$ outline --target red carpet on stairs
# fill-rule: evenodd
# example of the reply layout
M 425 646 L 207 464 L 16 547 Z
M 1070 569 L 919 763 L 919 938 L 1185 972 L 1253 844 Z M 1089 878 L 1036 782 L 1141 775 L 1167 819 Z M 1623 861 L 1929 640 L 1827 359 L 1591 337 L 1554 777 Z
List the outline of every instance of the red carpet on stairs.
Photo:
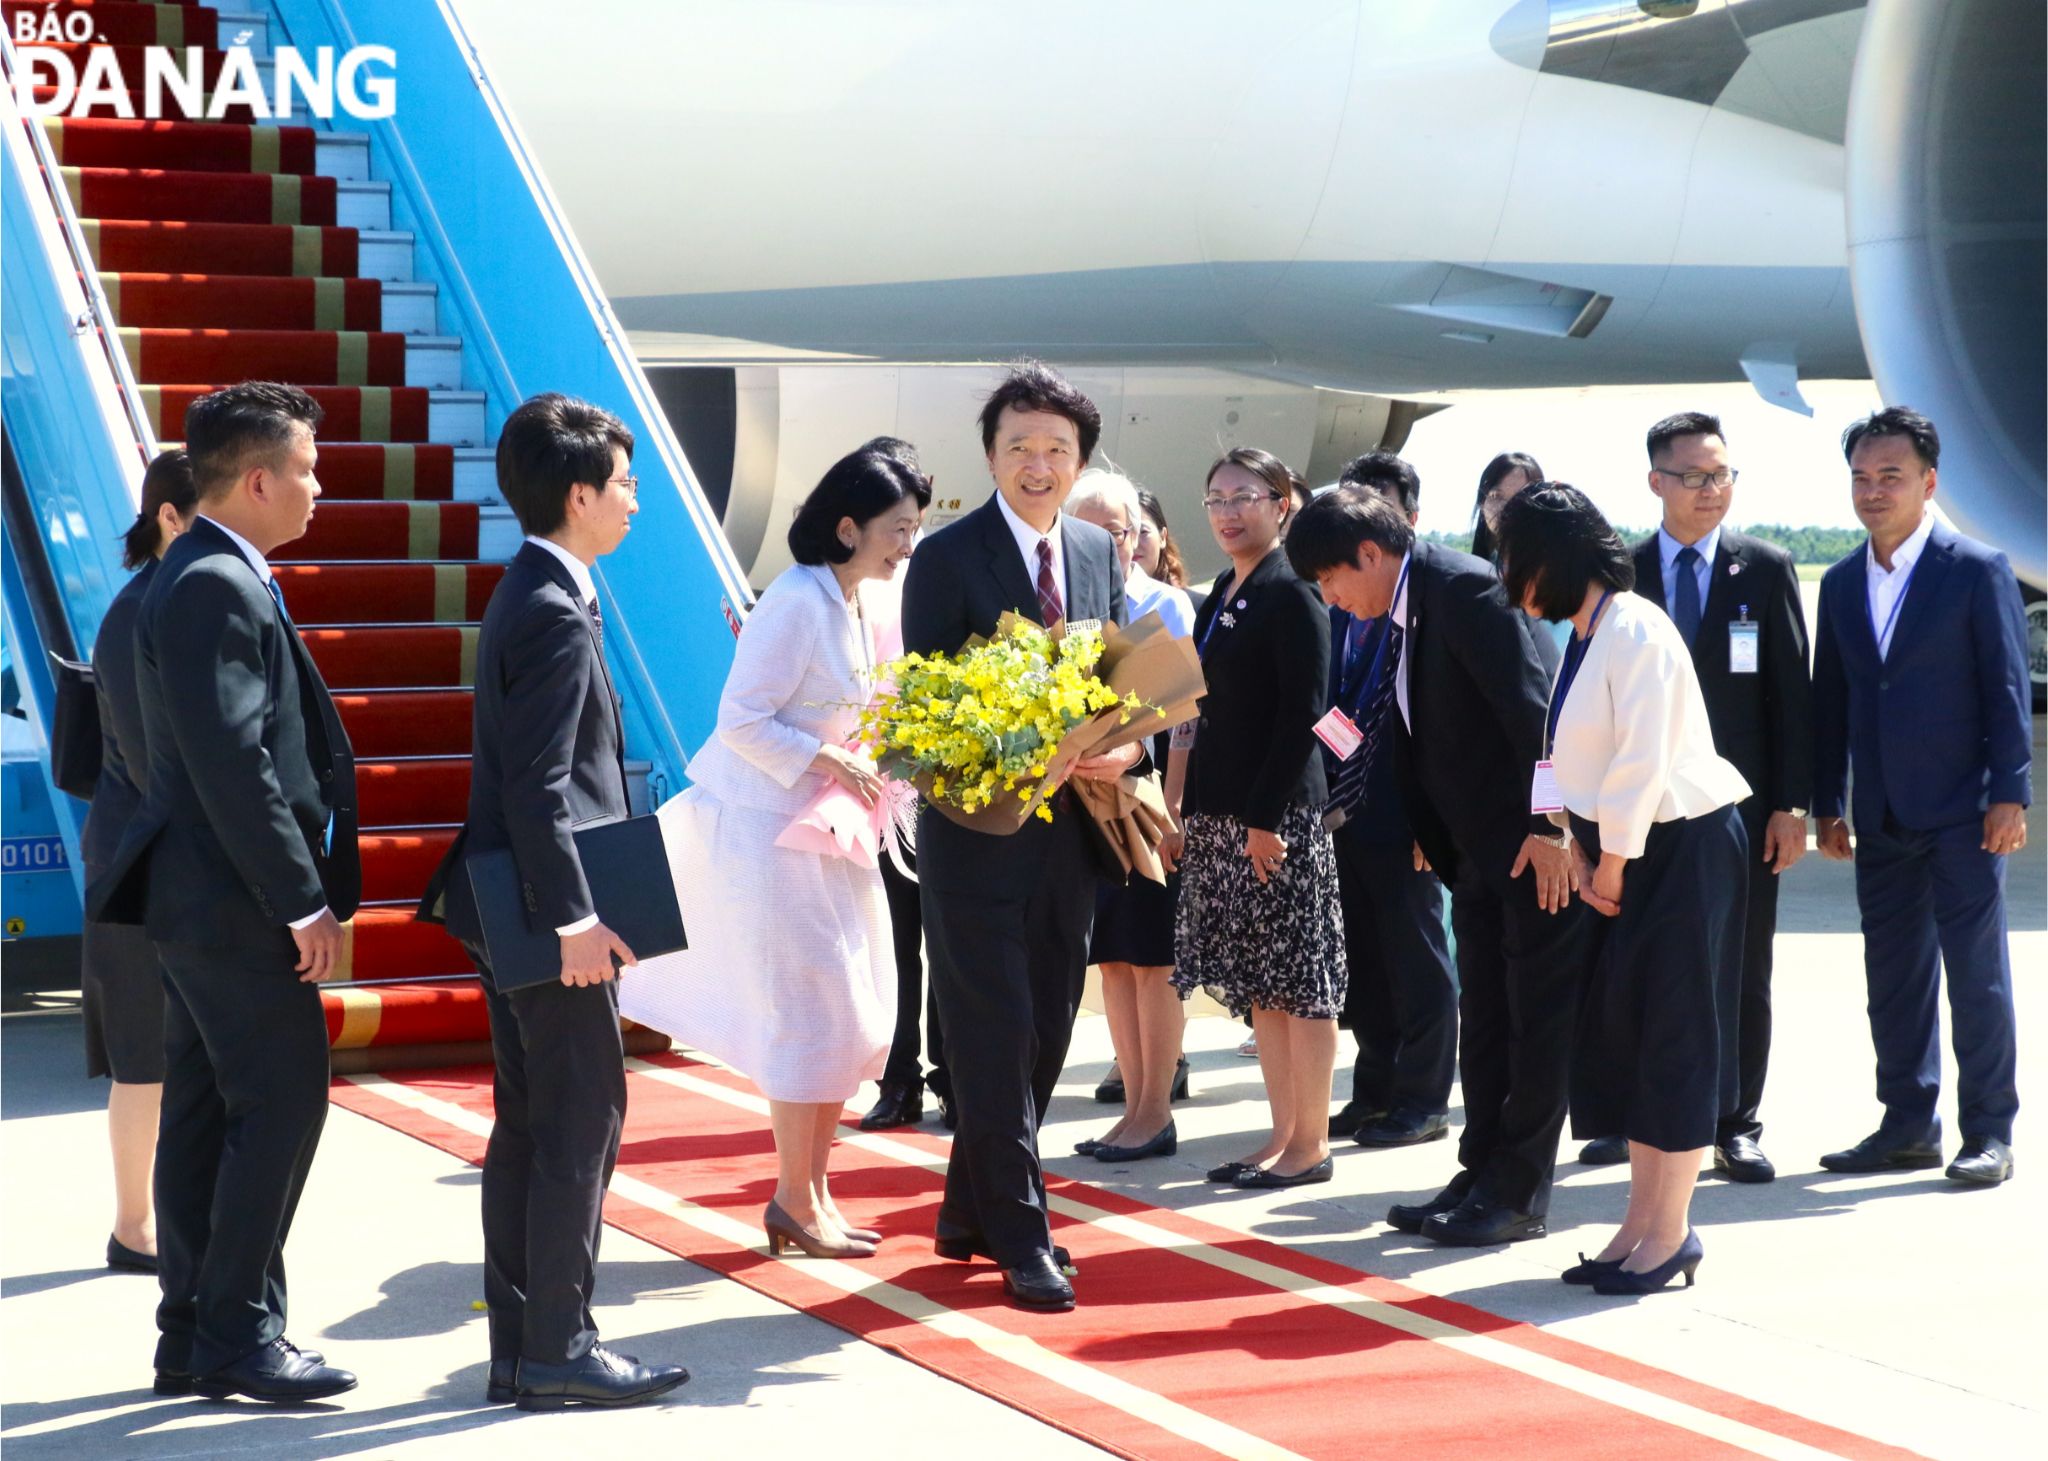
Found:
M 64 183 L 79 214 L 103 219 L 140 219 L 252 224 L 335 225 L 338 189 L 333 178 L 287 174 L 240 174 L 145 168 L 67 167 L 62 168 Z
M 100 283 L 121 325 L 128 327 L 185 328 L 206 325 L 236 329 L 369 332 L 382 320 L 382 284 L 379 280 L 124 272 L 100 274 Z
M 305 385 L 306 391 L 323 407 L 322 435 L 355 442 L 426 443 L 430 424 L 430 392 L 420 387 L 348 387 Z M 217 387 L 211 384 L 142 385 L 143 404 L 163 440 L 182 441 L 184 412 L 193 400 Z
M 82 219 L 89 248 L 103 271 L 218 273 L 247 276 L 314 276 L 351 278 L 358 269 L 358 231 L 352 228 L 297 226 L 268 223 L 218 223 L 136 219 Z

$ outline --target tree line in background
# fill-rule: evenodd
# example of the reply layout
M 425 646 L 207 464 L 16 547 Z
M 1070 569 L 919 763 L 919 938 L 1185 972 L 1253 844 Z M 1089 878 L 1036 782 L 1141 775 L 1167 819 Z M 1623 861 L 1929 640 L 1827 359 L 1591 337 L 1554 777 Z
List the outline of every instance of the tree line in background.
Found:
M 1742 525 L 1741 532 L 1783 548 L 1801 565 L 1830 565 L 1861 547 L 1865 540 L 1865 532 L 1859 528 L 1805 526 L 1795 527 L 1778 524 Z M 1470 552 L 1471 532 L 1429 532 L 1421 535 L 1425 540 L 1466 552 Z M 1633 543 L 1648 535 L 1652 528 L 1620 528 L 1624 540 Z

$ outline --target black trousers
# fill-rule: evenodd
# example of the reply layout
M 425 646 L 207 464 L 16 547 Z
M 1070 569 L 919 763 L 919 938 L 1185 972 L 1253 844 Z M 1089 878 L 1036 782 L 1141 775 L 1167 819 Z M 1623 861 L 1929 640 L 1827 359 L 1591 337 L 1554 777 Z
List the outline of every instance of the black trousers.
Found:
M 1053 826 L 1029 826 L 1008 839 L 956 829 L 931 833 L 938 814 L 927 813 L 920 828 L 922 909 L 940 1026 L 943 1030 L 958 1121 L 937 1226 L 943 1237 L 982 1237 L 1000 1264 L 1012 1268 L 1051 1249 L 1037 1136 L 1066 1055 L 1084 983 L 1087 945 L 1093 918 L 1096 876 L 1077 808 L 1063 804 Z M 940 838 L 949 849 L 967 839 L 1026 843 L 1005 848 L 988 876 L 976 877 L 974 868 L 937 856 Z
M 492 983 L 483 949 L 465 944 L 481 973 L 488 1003 L 495 1067 L 495 1119 L 483 1167 L 482 1214 L 490 1345 L 492 1360 L 561 1364 L 583 1357 L 598 1339 L 591 1304 L 602 1225 L 602 1203 L 619 1151 L 627 1099 L 616 982 L 573 988 L 554 981 L 501 994 Z
M 1568 1111 L 1573 1041 L 1591 953 L 1588 920 L 1596 916 L 1575 898 L 1562 913 L 1548 914 L 1539 907 L 1532 873 L 1509 879 L 1515 848 L 1464 858 L 1453 888 L 1452 917 L 1460 982 L 1460 1069 L 1465 1118 L 1458 1154 L 1473 1189 L 1497 1202 L 1538 1215 L 1547 1213 L 1559 1139 Z
M 1414 869 L 1411 845 L 1347 836 L 1341 829 L 1333 838 L 1338 867 L 1349 977 L 1344 1015 L 1358 1045 L 1351 1099 L 1365 1110 L 1447 1111 L 1457 1052 L 1457 990 L 1442 918 L 1442 887 L 1433 873 Z
M 881 862 L 881 872 L 892 923 L 898 999 L 896 1029 L 881 1080 L 907 1086 L 924 1079 L 936 1093 L 950 1095 L 950 1085 L 945 1071 L 944 1042 L 937 1013 L 935 986 L 929 986 L 924 976 L 923 923 L 919 885 L 898 871 L 886 853 Z M 921 1047 L 929 1053 L 930 1074 L 927 1078 L 919 1061 Z
M 1772 1035 L 1771 987 L 1780 877 L 1761 859 L 1769 812 L 1761 797 L 1752 796 L 1739 806 L 1747 844 L 1747 898 L 1739 978 L 1721 1001 L 1722 1060 L 1733 1068 L 1723 1079 L 1724 1086 L 1732 1083 L 1736 1093 L 1733 1106 L 1721 1114 L 1715 1140 L 1722 1144 L 1737 1136 L 1760 1137 L 1762 1130 L 1759 1114 L 1766 1076 Z
M 159 1253 L 158 1368 L 203 1374 L 235 1362 L 284 1334 L 286 1289 L 282 1252 L 328 1110 L 328 1037 L 317 986 L 299 981 L 295 955 L 162 942 L 156 946 L 165 980 L 165 1077 L 154 1181 Z

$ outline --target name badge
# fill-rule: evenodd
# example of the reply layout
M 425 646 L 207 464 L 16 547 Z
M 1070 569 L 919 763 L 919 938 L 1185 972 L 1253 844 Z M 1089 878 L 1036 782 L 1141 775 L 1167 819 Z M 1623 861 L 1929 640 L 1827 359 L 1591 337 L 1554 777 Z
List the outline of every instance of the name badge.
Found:
M 1539 815 L 1560 812 L 1565 810 L 1553 763 L 1549 760 L 1540 760 L 1535 763 L 1532 784 L 1530 812 Z
M 1313 726 L 1313 731 L 1340 761 L 1349 760 L 1359 749 L 1363 741 L 1363 735 L 1354 722 L 1339 708 L 1333 708 Z
M 1744 621 L 1729 624 L 1729 670 L 1735 674 L 1758 674 L 1760 665 L 1760 625 Z

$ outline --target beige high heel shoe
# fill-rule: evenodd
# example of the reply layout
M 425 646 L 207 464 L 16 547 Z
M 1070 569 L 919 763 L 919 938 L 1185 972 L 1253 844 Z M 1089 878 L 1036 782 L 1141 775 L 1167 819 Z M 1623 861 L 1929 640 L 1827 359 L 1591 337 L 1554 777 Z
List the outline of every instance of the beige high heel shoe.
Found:
M 859 1259 L 875 1256 L 876 1249 L 871 1241 L 849 1241 L 842 1243 L 825 1240 L 797 1223 L 772 1199 L 763 1213 L 763 1225 L 771 1255 L 779 1257 L 792 1245 L 810 1257 L 834 1259 Z

